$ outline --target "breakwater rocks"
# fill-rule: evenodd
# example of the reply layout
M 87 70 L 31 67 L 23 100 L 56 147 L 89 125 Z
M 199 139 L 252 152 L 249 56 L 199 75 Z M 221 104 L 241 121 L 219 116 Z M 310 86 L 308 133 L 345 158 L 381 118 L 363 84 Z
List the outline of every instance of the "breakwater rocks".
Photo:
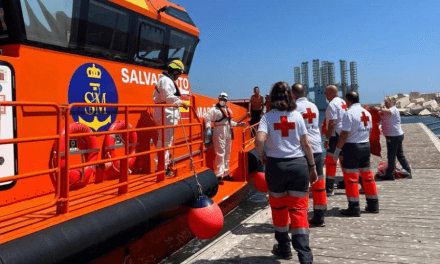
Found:
M 401 115 L 410 116 L 415 115 L 424 116 L 428 116 L 430 115 L 440 117 L 440 93 L 419 94 L 419 92 L 411 92 L 409 95 L 405 94 L 399 94 L 386 97 L 394 98 L 396 101 L 396 105 Z

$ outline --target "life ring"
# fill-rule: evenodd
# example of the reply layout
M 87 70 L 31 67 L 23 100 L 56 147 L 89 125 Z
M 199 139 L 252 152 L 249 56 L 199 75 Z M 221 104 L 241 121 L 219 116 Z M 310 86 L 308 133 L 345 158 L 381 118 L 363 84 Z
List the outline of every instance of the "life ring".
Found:
M 105 136 L 103 145 L 104 143 L 102 154 L 102 159 L 114 158 L 116 156 L 115 149 L 111 146 L 115 146 L 117 142 L 117 134 L 110 134 Z M 120 172 L 120 160 L 116 160 L 112 162 L 105 162 L 105 179 L 109 180 L 119 178 Z M 136 153 L 137 133 L 135 132 L 129 132 L 129 154 L 133 154 Z M 113 131 L 122 130 L 126 129 L 125 121 L 121 120 L 116 121 L 110 126 L 109 131 Z M 131 169 L 136 161 L 136 157 L 132 157 L 128 159 L 128 168 Z M 119 139 L 121 144 L 125 145 L 122 136 Z M 127 127 L 132 128 L 131 123 Z
M 87 166 L 83 168 L 69 169 L 69 189 L 74 190 L 79 189 L 85 187 L 88 183 L 90 178 L 94 172 L 96 166 Z M 96 136 L 89 135 L 77 138 L 76 143 L 72 142 L 78 150 L 90 150 L 98 148 Z M 73 123 L 69 124 L 69 134 L 90 133 L 93 131 L 89 127 L 83 124 L 79 123 Z M 85 161 L 86 162 L 96 161 L 98 158 L 98 152 L 96 151 L 84 153 Z M 56 141 L 52 149 L 52 160 L 51 164 L 52 168 L 58 167 L 56 156 L 57 146 Z M 61 153 L 65 153 L 65 139 L 66 141 L 65 129 L 63 129 L 61 133 L 61 137 L 60 142 Z M 65 168 L 65 155 L 61 156 L 61 161 L 60 168 Z M 53 173 L 51 179 L 55 187 L 57 184 L 56 179 L 56 175 Z

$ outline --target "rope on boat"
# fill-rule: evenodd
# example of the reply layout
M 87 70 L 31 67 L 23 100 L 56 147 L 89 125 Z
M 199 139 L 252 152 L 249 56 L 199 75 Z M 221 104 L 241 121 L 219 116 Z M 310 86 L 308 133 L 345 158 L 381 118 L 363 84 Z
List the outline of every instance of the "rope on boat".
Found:
M 180 124 L 181 123 L 183 131 L 186 144 L 188 149 L 190 164 L 190 168 L 194 173 L 194 175 L 196 180 L 199 193 L 199 197 L 203 195 L 202 187 L 198 180 L 197 174 L 193 161 L 193 157 L 192 152 L 189 145 L 185 129 L 183 121 L 180 117 L 179 120 Z M 181 114 L 180 111 L 180 107 L 178 107 L 179 114 Z

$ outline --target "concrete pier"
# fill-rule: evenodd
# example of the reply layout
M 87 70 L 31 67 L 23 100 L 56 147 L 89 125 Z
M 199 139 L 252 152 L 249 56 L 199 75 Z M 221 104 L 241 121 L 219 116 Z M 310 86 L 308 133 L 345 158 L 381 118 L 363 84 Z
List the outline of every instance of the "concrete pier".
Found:
M 310 228 L 310 243 L 314 256 L 314 263 L 360 263 L 364 264 L 383 263 L 440 263 L 440 141 L 424 124 L 407 124 L 402 126 L 405 133 L 405 138 L 403 143 L 404 153 L 413 169 L 413 179 L 406 179 L 393 181 L 377 182 L 380 207 L 380 214 L 371 214 L 363 213 L 360 218 L 348 218 L 340 215 L 339 210 L 348 206 L 344 190 L 336 189 L 335 196 L 328 198 L 328 209 L 325 220 L 326 228 Z M 272 225 L 270 207 L 268 206 L 256 213 L 182 263 L 298 263 L 295 250 L 293 260 L 285 260 L 277 259 L 271 252 L 272 247 L 276 242 Z M 372 165 L 373 173 L 377 169 L 379 162 L 386 161 L 386 147 L 385 140 L 382 136 L 382 158 L 372 156 Z M 361 194 L 361 210 L 365 205 L 365 197 Z M 312 211 L 312 201 L 309 203 L 309 216 Z M 338 175 L 342 176 L 341 172 L 338 168 Z

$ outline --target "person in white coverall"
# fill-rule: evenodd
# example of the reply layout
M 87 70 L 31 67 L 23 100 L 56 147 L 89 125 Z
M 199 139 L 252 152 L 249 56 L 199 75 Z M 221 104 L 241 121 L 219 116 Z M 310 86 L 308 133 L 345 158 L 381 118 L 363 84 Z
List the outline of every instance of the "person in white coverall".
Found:
M 224 179 L 231 179 L 229 175 L 229 163 L 231 147 L 232 131 L 232 127 L 239 126 L 245 126 L 245 122 L 237 123 L 232 120 L 232 111 L 226 105 L 228 99 L 228 95 L 223 92 L 218 96 L 219 102 L 207 112 L 204 114 L 205 126 L 208 131 L 211 129 L 211 122 L 215 123 L 214 124 L 213 141 L 214 149 L 216 153 L 215 164 L 215 173 L 220 183 Z
M 162 73 L 156 86 L 153 93 L 153 101 L 157 104 L 175 104 L 175 107 L 165 107 L 164 110 L 165 113 L 164 124 L 162 124 L 162 107 L 154 107 L 153 114 L 153 118 L 157 126 L 166 125 L 164 126 L 173 125 L 177 125 L 180 119 L 180 115 L 178 107 L 184 107 L 186 110 L 189 106 L 180 99 L 181 94 L 179 88 L 175 82 L 184 71 L 184 64 L 179 60 L 174 60 L 168 64 L 167 70 Z M 165 129 L 165 147 L 171 147 L 174 134 L 174 128 Z M 165 150 L 165 163 L 166 177 L 173 177 L 173 172 L 168 168 L 170 155 L 169 150 Z M 158 138 L 156 148 L 162 148 L 162 131 L 158 130 Z M 158 164 L 158 155 L 156 154 L 155 158 L 156 168 Z

